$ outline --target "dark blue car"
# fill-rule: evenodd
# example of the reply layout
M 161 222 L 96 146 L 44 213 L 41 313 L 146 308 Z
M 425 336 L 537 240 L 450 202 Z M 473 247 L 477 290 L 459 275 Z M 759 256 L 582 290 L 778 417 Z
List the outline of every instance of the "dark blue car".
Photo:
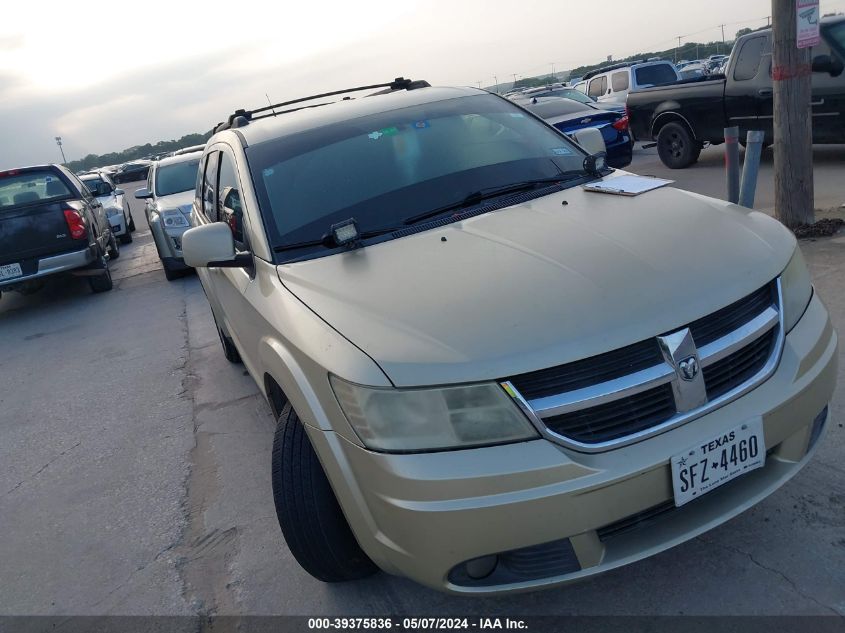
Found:
M 567 98 L 555 97 L 544 97 L 518 103 L 546 121 L 562 132 L 569 134 L 584 128 L 595 128 L 600 131 L 604 139 L 607 151 L 607 161 L 610 166 L 616 168 L 624 168 L 632 162 L 633 141 L 628 128 L 628 118 L 626 113 L 601 109 L 591 104 L 578 102 Z

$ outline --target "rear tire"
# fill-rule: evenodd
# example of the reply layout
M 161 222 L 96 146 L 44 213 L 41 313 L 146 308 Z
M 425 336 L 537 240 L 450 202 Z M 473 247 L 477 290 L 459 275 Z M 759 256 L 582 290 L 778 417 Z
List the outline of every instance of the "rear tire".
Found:
M 99 293 L 109 291 L 113 288 L 113 283 L 107 260 L 103 262 L 103 274 L 88 277 L 90 287 L 93 293 Z
M 280 414 L 274 440 L 272 458 L 272 480 L 274 501 L 279 522 L 285 539 L 291 552 L 297 561 L 310 575 L 324 582 L 339 582 L 364 578 L 379 570 L 360 548 L 344 516 L 303 426 L 296 413 L 288 403 Z
M 701 143 L 695 140 L 685 126 L 676 122 L 670 122 L 660 129 L 657 138 L 658 153 L 662 163 L 671 169 L 680 169 L 688 167 L 698 160 L 702 147 Z

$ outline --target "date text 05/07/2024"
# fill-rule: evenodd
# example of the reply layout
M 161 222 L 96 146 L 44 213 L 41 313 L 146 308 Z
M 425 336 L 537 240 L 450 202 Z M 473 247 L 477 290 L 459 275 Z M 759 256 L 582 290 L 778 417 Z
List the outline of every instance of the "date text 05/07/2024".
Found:
M 308 626 L 309 630 L 407 630 L 528 630 L 528 625 L 524 620 L 507 618 L 454 618 L 432 617 L 405 617 L 401 618 L 387 617 L 341 617 L 337 618 L 308 618 Z

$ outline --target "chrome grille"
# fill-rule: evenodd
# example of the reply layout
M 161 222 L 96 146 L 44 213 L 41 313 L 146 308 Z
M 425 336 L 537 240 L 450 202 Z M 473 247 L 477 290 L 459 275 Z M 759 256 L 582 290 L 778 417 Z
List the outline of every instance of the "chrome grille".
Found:
M 667 384 L 601 405 L 545 419 L 546 426 L 556 433 L 583 442 L 609 441 L 639 431 L 646 429 L 670 419 L 676 412 L 671 386 Z
M 592 452 L 631 443 L 681 424 L 737 397 L 763 380 L 773 371 L 779 358 L 783 337 L 780 316 L 780 289 L 778 279 L 745 297 L 678 330 L 591 358 L 510 378 L 502 383 L 546 437 L 577 449 Z

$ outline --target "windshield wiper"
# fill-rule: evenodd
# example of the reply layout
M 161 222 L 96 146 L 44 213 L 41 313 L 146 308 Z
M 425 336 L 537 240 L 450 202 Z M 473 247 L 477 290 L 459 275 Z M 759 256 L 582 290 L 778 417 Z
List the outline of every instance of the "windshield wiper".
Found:
M 313 240 L 289 244 L 280 245 L 273 247 L 273 251 L 277 253 L 309 247 L 322 247 L 328 249 L 340 248 L 335 242 L 331 234 L 327 233 L 320 239 Z M 377 237 L 384 234 L 393 232 L 403 227 L 387 227 L 364 232 L 360 234 L 358 239 L 361 240 Z
M 472 192 L 459 201 L 411 217 L 404 220 L 404 225 L 411 225 L 449 211 L 467 207 L 497 196 L 533 189 L 544 184 L 562 183 L 587 176 L 583 171 L 576 171 L 562 172 L 554 177 L 526 180 L 502 186 L 491 187 Z

